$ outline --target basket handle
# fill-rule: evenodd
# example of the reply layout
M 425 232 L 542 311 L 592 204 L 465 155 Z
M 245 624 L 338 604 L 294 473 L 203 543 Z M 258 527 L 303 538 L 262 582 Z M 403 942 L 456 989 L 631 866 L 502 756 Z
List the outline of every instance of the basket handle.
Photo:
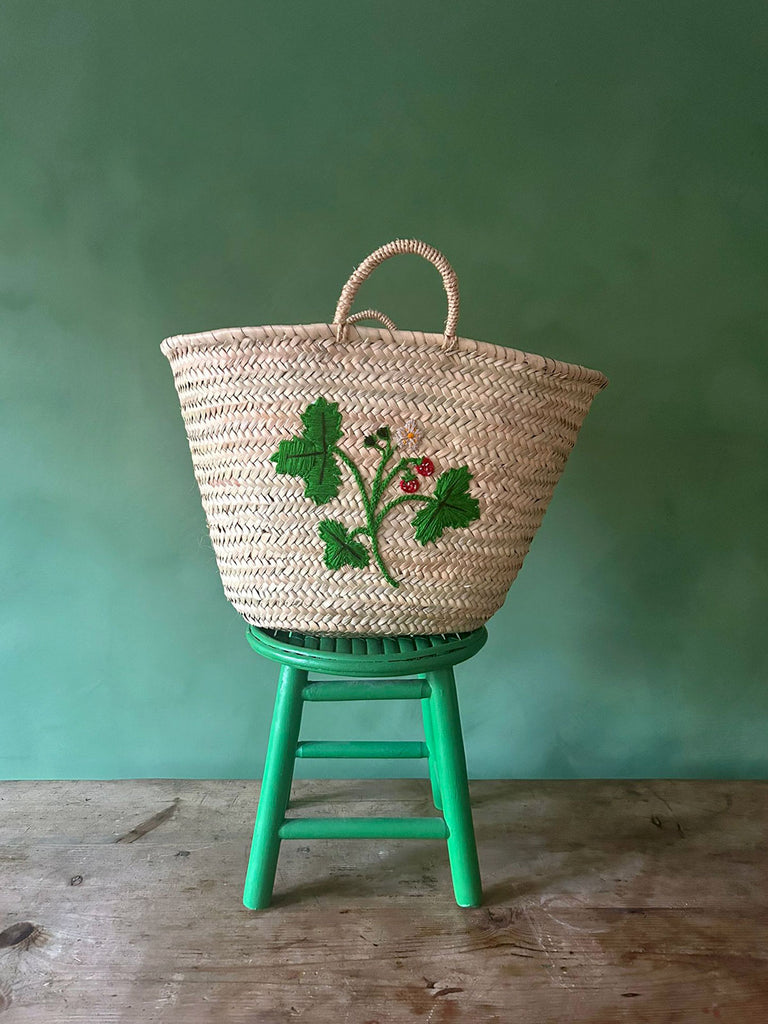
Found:
M 422 256 L 434 265 L 441 274 L 448 301 L 448 312 L 444 332 L 444 346 L 447 351 L 452 351 L 456 344 L 456 330 L 459 313 L 459 289 L 456 273 L 444 255 L 433 247 L 421 241 L 412 239 L 398 239 L 382 246 L 369 255 L 354 271 L 341 291 L 333 321 L 337 329 L 337 340 L 343 341 L 351 307 L 360 284 L 369 276 L 374 269 L 387 259 L 396 255 L 409 253 Z M 371 315 L 374 311 L 366 310 L 367 315 Z
M 366 319 L 375 319 L 379 321 L 391 331 L 397 330 L 396 324 L 387 316 L 379 311 L 372 309 L 367 309 L 350 315 L 344 320 L 344 325 L 350 325 Z

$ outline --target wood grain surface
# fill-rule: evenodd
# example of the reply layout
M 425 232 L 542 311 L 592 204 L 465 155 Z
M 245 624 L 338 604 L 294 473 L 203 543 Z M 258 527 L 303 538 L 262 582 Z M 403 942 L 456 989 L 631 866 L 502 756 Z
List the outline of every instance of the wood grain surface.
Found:
M 149 781 L 0 783 L 0 1024 L 167 1022 L 391 1024 L 620 1022 L 758 1024 L 768 1021 L 768 783 L 680 781 L 478 782 L 471 785 L 486 900 L 482 909 L 462 910 L 453 903 L 444 842 L 286 842 L 281 853 L 274 905 L 268 911 L 248 912 L 239 902 L 259 785 L 250 781 Z M 292 808 L 303 816 L 327 812 L 357 815 L 430 814 L 428 783 L 420 780 L 342 781 L 296 782 Z

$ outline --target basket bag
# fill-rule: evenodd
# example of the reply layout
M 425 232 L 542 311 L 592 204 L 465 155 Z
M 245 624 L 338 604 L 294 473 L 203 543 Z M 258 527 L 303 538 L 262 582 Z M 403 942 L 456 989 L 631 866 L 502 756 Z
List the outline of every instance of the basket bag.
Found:
M 379 248 L 360 264 L 343 287 L 332 324 L 246 327 L 170 337 L 160 346 L 171 365 L 209 530 L 226 596 L 250 624 L 330 635 L 404 635 L 461 632 L 477 628 L 498 610 L 526 555 L 594 395 L 608 383 L 600 372 L 503 347 L 457 337 L 459 294 L 456 274 L 442 253 L 420 241 L 398 240 Z M 359 286 L 383 260 L 404 252 L 422 255 L 440 271 L 449 302 L 443 335 L 401 330 L 375 309 L 349 314 Z M 359 327 L 362 319 L 377 319 L 383 326 Z

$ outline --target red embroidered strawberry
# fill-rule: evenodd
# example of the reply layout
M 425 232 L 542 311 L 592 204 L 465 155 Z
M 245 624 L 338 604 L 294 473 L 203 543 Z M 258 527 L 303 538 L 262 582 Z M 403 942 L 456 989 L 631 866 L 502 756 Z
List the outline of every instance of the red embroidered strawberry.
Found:
M 415 477 L 401 479 L 400 483 L 400 487 L 403 492 L 407 494 L 412 494 L 419 490 L 419 480 Z
M 434 465 L 431 459 L 425 456 L 415 468 L 417 473 L 424 477 L 429 477 L 433 475 L 434 471 Z

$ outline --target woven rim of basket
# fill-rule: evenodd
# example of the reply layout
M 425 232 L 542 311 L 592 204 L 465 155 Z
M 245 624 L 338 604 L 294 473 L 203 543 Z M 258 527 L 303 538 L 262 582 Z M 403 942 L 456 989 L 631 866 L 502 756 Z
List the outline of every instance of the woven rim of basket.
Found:
M 460 353 L 472 354 L 491 361 L 531 367 L 557 375 L 589 383 L 601 389 L 607 385 L 608 378 L 599 371 L 516 349 L 460 337 L 456 341 L 452 354 L 444 351 L 445 340 L 443 334 L 360 326 L 356 323 L 350 325 L 350 335 L 357 333 L 360 344 L 382 342 L 391 346 L 393 341 L 415 343 L 444 354 L 448 360 Z M 301 325 L 278 325 L 225 328 L 210 331 L 170 336 L 162 341 L 161 350 L 168 358 L 176 349 L 191 348 L 207 349 L 225 345 L 258 342 L 268 342 L 289 337 L 337 345 L 335 325 L 323 323 Z M 343 346 L 353 348 L 351 335 Z

